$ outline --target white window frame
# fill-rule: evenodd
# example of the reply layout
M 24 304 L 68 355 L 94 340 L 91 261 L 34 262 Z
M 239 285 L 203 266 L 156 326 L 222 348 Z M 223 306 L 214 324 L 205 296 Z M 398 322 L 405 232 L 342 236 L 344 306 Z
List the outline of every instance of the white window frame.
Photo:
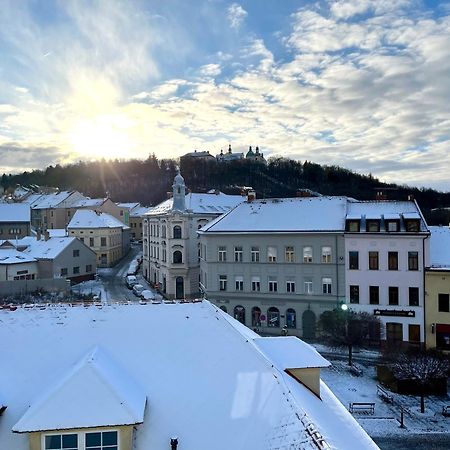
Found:
M 260 248 L 256 246 L 252 246 L 251 249 L 251 262 L 259 262 L 260 260 Z
M 322 249 L 322 263 L 331 263 L 332 261 L 332 250 L 331 246 L 323 246 Z
M 115 428 L 107 429 L 102 428 L 100 429 L 96 428 L 88 429 L 90 428 L 80 431 L 76 431 L 66 430 L 63 432 L 41 432 L 41 449 L 45 450 L 45 436 L 56 436 L 69 435 L 76 434 L 78 439 L 77 450 L 88 450 L 85 445 L 86 439 L 86 434 L 94 433 L 115 432 L 117 433 L 117 449 L 121 450 L 120 439 L 120 429 Z
M 226 291 L 227 289 L 227 275 L 219 275 L 219 291 Z
M 277 247 L 273 246 L 268 246 L 267 249 L 267 261 L 271 263 L 273 263 L 277 262 Z
M 260 277 L 258 276 L 252 276 L 251 281 L 251 287 L 253 292 L 260 292 L 260 288 L 261 286 L 260 281 Z
M 219 246 L 218 249 L 218 262 L 226 262 L 227 258 L 227 250 L 226 246 Z
M 268 279 L 268 291 L 271 292 L 278 292 L 278 282 L 277 278 L 273 276 L 269 276 Z
M 322 280 L 322 292 L 324 295 L 328 295 L 332 293 L 332 278 L 328 277 L 323 277 Z
M 234 249 L 234 262 L 242 262 L 243 260 L 243 247 L 241 246 L 235 246 Z
M 314 291 L 313 286 L 313 280 L 304 280 L 304 293 L 307 295 L 312 295 Z
M 285 249 L 285 262 L 290 263 L 294 263 L 295 261 L 295 251 L 294 246 L 286 246 Z
M 287 279 L 286 282 L 286 292 L 289 293 L 295 293 L 296 288 L 295 284 L 295 280 L 293 279 Z
M 303 247 L 303 262 L 306 263 L 312 263 L 313 261 L 313 250 L 312 246 L 307 246 Z
M 243 291 L 244 289 L 244 281 L 243 276 L 236 276 L 235 279 L 235 290 L 238 291 Z

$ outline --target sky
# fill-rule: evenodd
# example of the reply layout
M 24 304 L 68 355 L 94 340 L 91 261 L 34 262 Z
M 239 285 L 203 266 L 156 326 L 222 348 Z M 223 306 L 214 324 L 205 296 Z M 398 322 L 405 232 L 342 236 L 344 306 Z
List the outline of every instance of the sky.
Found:
M 256 0 L 235 2 L 217 0 L 0 0 L 0 172 L 13 173 L 51 165 L 103 158 L 145 158 L 153 152 L 158 158 L 178 157 L 195 149 L 217 154 L 231 144 L 234 151 L 244 151 L 257 144 L 266 157 L 286 157 L 345 167 L 357 172 L 374 175 L 385 181 L 450 191 L 450 5 L 449 1 L 395 0 L 341 0 L 297 1 Z

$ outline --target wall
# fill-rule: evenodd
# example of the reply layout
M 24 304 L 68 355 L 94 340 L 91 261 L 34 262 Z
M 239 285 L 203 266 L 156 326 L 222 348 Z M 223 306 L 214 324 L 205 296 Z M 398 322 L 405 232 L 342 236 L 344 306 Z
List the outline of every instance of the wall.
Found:
M 26 236 L 30 236 L 30 223 L 18 222 L 5 222 L 0 222 L 0 239 L 5 240 L 9 239 L 9 240 L 18 238 L 19 239 Z M 16 230 L 12 233 L 9 232 L 14 229 L 19 231 L 16 234 Z
M 61 279 L 48 279 L 28 280 L 6 281 L 0 281 L 0 296 L 15 295 L 21 295 L 33 292 L 37 290 L 43 290 L 47 292 L 68 292 L 69 285 L 65 279 L 59 278 Z
M 38 266 L 36 261 L 31 262 L 24 262 L 16 264 L 0 264 L 0 281 L 21 281 L 19 280 L 14 280 L 15 276 L 23 275 L 25 274 L 18 274 L 18 272 L 27 271 L 26 275 L 34 275 L 34 278 L 38 278 Z

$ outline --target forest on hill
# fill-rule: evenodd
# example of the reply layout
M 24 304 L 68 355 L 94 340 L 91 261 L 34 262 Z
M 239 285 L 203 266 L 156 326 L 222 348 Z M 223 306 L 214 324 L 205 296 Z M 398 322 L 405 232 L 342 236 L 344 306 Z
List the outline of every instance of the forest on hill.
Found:
M 15 175 L 2 174 L 1 184 L 5 190 L 21 185 L 53 186 L 62 189 L 75 189 L 93 198 L 108 195 L 115 201 L 138 201 L 144 205 L 152 206 L 165 199 L 171 190 L 172 181 L 179 166 L 189 189 L 193 192 L 205 192 L 211 189 L 218 189 L 226 193 L 239 193 L 244 186 L 254 188 L 258 198 L 283 197 L 296 196 L 299 190 L 308 189 L 326 195 L 343 195 L 362 200 L 370 200 L 375 198 L 377 192 L 382 192 L 390 199 L 405 200 L 411 194 L 417 201 L 430 224 L 449 224 L 450 213 L 444 210 L 431 212 L 431 209 L 450 207 L 450 192 L 444 193 L 429 189 L 383 183 L 371 175 L 362 175 L 337 166 L 323 166 L 308 161 L 302 162 L 284 158 L 271 158 L 266 166 L 246 160 L 219 163 L 214 160 L 207 161 L 196 158 L 166 159 L 157 159 L 153 154 L 145 160 L 102 160 L 94 162 L 80 162 L 64 166 L 58 165 L 48 167 L 44 170 L 36 170 Z

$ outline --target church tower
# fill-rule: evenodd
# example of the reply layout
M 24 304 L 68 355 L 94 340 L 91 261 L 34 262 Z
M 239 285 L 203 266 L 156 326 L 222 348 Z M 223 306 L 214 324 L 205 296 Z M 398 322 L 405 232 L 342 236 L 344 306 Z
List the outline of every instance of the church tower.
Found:
M 186 192 L 186 188 L 184 179 L 178 169 L 178 174 L 175 176 L 173 186 L 172 184 L 173 192 L 173 203 L 172 210 L 183 212 L 186 210 L 185 199 Z

